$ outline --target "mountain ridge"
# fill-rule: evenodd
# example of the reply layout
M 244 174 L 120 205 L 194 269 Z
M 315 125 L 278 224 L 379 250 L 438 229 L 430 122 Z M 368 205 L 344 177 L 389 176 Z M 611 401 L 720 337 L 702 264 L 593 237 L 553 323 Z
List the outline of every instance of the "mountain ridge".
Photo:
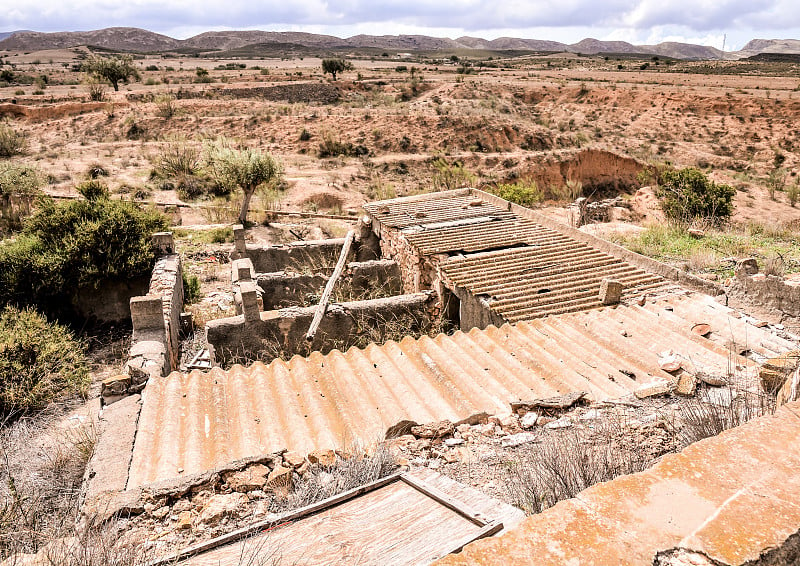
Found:
M 763 53 L 800 54 L 800 40 L 788 39 L 753 39 L 739 52 L 725 52 L 709 46 L 675 42 L 664 42 L 653 45 L 636 45 L 622 41 L 605 41 L 588 37 L 572 45 L 556 41 L 528 38 L 502 37 L 491 40 L 475 37 L 465 36 L 454 39 L 421 35 L 358 35 L 346 38 L 314 33 L 252 30 L 207 31 L 185 39 L 178 39 L 139 28 L 125 27 L 112 27 L 98 30 L 65 32 L 44 32 L 26 31 L 0 32 L 0 50 L 37 50 L 67 48 L 88 45 L 114 50 L 145 52 L 161 52 L 187 48 L 199 50 L 233 50 L 256 44 L 281 43 L 321 49 L 348 48 L 373 48 L 405 51 L 470 49 L 493 50 L 519 50 L 569 52 L 590 55 L 608 53 L 645 54 L 682 59 L 736 59 Z

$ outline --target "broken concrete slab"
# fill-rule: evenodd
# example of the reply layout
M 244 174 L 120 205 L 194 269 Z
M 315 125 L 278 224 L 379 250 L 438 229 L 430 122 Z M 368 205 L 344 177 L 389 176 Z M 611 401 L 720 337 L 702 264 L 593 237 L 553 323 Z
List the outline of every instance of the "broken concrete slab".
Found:
M 535 442 L 539 439 L 536 434 L 529 432 L 524 432 L 506 436 L 501 439 L 501 446 L 506 447 L 513 447 L 529 443 Z
M 531 400 L 533 401 L 517 401 L 511 403 L 511 408 L 513 412 L 517 413 L 521 410 L 530 411 L 538 408 L 547 409 L 564 410 L 569 408 L 581 401 L 587 396 L 587 392 L 583 391 L 574 391 L 566 394 L 553 397 Z
M 669 394 L 673 390 L 674 386 L 672 382 L 664 379 L 656 379 L 637 388 L 634 392 L 635 397 L 639 399 Z

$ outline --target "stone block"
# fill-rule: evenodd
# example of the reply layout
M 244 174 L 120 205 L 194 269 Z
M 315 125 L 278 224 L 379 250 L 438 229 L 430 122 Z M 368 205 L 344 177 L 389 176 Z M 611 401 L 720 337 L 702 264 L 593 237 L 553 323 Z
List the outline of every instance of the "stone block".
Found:
M 173 254 L 175 249 L 173 233 L 171 232 L 159 232 L 152 235 L 152 242 L 158 256 L 162 255 Z
M 131 381 L 131 377 L 127 375 L 118 375 L 104 379 L 101 384 L 101 396 L 104 400 L 107 397 L 119 396 L 127 394 Z
M 246 246 L 246 242 L 245 238 L 246 234 L 245 228 L 241 225 L 234 225 L 233 228 L 234 242 L 235 246 L 235 250 L 240 256 L 246 254 L 247 251 Z
M 240 284 L 240 292 L 242 304 L 242 312 L 246 322 L 256 321 L 260 320 L 260 313 L 258 292 L 254 283 L 250 282 L 244 282 Z
M 252 281 L 255 277 L 255 272 L 252 261 L 248 258 L 241 258 L 232 262 L 232 280 L 235 284 L 237 282 Z
M 147 330 L 164 330 L 165 327 L 162 297 L 151 295 L 130 298 L 130 304 L 131 316 L 134 332 L 139 332 Z
M 599 295 L 601 302 L 605 305 L 611 305 L 620 303 L 622 293 L 624 286 L 621 282 L 609 279 L 603 279 L 601 283 Z
M 745 258 L 737 262 L 735 269 L 735 275 L 738 277 L 757 274 L 759 270 L 757 262 L 755 258 Z

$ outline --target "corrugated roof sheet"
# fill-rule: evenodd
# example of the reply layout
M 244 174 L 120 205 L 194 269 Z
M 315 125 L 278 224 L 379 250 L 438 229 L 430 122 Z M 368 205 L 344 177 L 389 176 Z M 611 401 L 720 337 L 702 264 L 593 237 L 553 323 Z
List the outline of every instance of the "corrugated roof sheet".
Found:
M 142 395 L 143 400 L 127 488 L 206 470 L 230 461 L 286 448 L 301 452 L 380 440 L 390 427 L 405 419 L 423 423 L 447 419 L 458 421 L 480 412 L 494 414 L 508 411 L 510 401 L 547 397 L 574 391 L 586 391 L 595 399 L 622 397 L 655 377 L 671 377 L 659 369 L 658 353 L 669 348 L 689 359 L 694 370 L 727 374 L 734 353 L 744 349 L 767 356 L 797 347 L 731 315 L 732 311 L 701 294 L 649 302 L 644 307 L 624 305 L 550 317 L 502 327 L 400 341 L 301 358 L 222 371 L 179 373 L 149 382 Z M 710 325 L 713 333 L 706 339 L 690 331 L 699 321 Z M 739 363 L 752 369 L 753 363 L 741 357 Z
M 678 288 L 663 278 L 528 219 L 481 200 L 479 196 L 463 191 L 450 191 L 421 196 L 396 199 L 369 204 L 364 207 L 382 226 L 399 230 L 421 255 L 448 254 L 454 256 L 439 263 L 445 283 L 450 287 L 459 286 L 473 295 L 485 295 L 492 309 L 505 320 L 512 322 L 602 306 L 598 294 L 603 278 L 612 278 L 625 284 L 624 297 L 628 298 L 646 293 L 657 294 Z
M 623 299 L 646 294 L 661 294 L 678 288 L 662 278 L 587 245 L 564 237 L 562 241 L 556 241 L 535 245 L 448 259 L 440 264 L 441 272 L 448 287 L 459 286 L 475 295 L 484 295 L 492 309 L 509 322 L 532 319 L 544 316 L 594 308 L 603 306 L 599 296 L 601 281 L 607 277 L 624 284 Z

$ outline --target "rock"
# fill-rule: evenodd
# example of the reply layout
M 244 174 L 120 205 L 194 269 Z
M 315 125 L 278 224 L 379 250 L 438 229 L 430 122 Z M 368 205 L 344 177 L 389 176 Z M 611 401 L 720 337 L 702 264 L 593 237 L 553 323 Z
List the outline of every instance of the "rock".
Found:
M 180 499 L 174 504 L 172 508 L 172 512 L 178 514 L 182 513 L 186 511 L 191 511 L 194 507 L 191 501 L 187 499 Z
M 706 235 L 705 234 L 704 230 L 696 228 L 690 228 L 686 231 L 690 236 L 696 239 L 700 239 L 704 237 Z
M 534 412 L 528 412 L 520 418 L 520 426 L 525 429 L 533 428 L 536 424 L 539 417 L 538 413 Z
M 624 287 L 625 286 L 621 282 L 605 278 L 601 281 L 599 297 L 603 305 L 608 305 L 619 304 Z
M 250 500 L 254 500 L 263 499 L 267 497 L 267 495 L 264 491 L 259 489 L 260 490 L 254 490 L 250 492 L 247 493 L 248 497 Z
M 548 423 L 544 426 L 549 429 L 558 429 L 571 427 L 573 423 L 571 419 L 566 416 L 564 416 L 556 420 Z
M 332 467 L 336 462 L 336 455 L 334 451 L 330 449 L 326 450 L 317 450 L 308 454 L 308 459 L 311 464 L 316 464 L 325 467 Z
M 269 474 L 266 483 L 266 487 L 271 488 L 283 488 L 291 486 L 292 480 L 292 473 L 293 469 L 281 466 L 276 466 Z
M 643 385 L 636 389 L 634 392 L 635 397 L 639 399 L 644 399 L 650 397 L 668 394 L 672 391 L 673 387 L 672 383 L 664 379 L 658 379 Z
M 459 445 L 464 444 L 465 441 L 461 438 L 449 438 L 444 440 L 444 444 L 449 447 L 453 447 Z
M 458 461 L 458 457 L 456 453 L 451 451 L 444 454 L 444 458 L 446 463 L 454 463 Z
M 218 494 L 211 497 L 208 501 L 200 514 L 200 522 L 204 523 L 211 526 L 218 524 L 224 518 L 235 514 L 239 508 L 247 503 L 248 499 L 246 495 L 241 493 L 233 493 L 229 494 Z
M 501 446 L 506 447 L 513 447 L 528 443 L 535 442 L 537 441 L 537 437 L 534 433 L 528 432 L 523 432 L 515 434 L 509 435 L 501 439 Z
M 586 397 L 587 393 L 583 391 L 576 391 L 554 397 L 532 400 L 534 401 L 519 401 L 511 403 L 512 411 L 516 412 L 520 409 L 524 409 L 529 411 L 538 408 L 542 408 L 564 410 L 569 408 Z
M 441 466 L 441 460 L 435 459 L 437 460 L 432 460 L 428 463 L 427 467 L 430 469 L 435 470 L 440 468 Z
M 758 273 L 758 265 L 756 259 L 752 258 L 747 258 L 738 261 L 735 267 L 735 275 L 738 277 L 749 275 L 753 275 Z
M 296 469 L 296 471 L 300 476 L 305 475 L 310 467 L 309 461 L 305 461 L 301 466 Z
M 475 462 L 476 458 L 474 453 L 468 447 L 464 446 L 459 447 L 455 448 L 455 452 L 462 463 L 469 464 Z
M 587 421 L 596 420 L 600 418 L 601 414 L 599 410 L 594 408 L 588 410 L 578 418 L 582 421 Z
M 447 420 L 440 421 L 440 422 L 412 427 L 411 431 L 417 438 L 439 438 L 453 434 L 455 428 L 453 423 Z
M 407 467 L 409 466 L 409 462 L 408 458 L 402 457 L 396 459 L 396 464 L 401 467 Z
M 727 380 L 725 377 L 704 372 L 698 372 L 696 375 L 697 378 L 708 385 L 717 387 L 722 386 L 727 384 Z
M 658 361 L 660 369 L 667 372 L 674 372 L 680 369 L 682 361 L 681 357 L 670 350 L 659 353 Z
M 248 492 L 262 488 L 267 480 L 267 477 L 270 473 L 270 469 L 261 464 L 254 464 L 243 470 L 231 474 L 226 477 L 226 481 L 231 490 L 242 493 Z
M 675 392 L 680 395 L 689 396 L 694 394 L 696 387 L 697 381 L 696 377 L 687 372 L 684 372 L 679 376 Z
M 286 465 L 292 468 L 298 468 L 305 463 L 305 459 L 300 453 L 290 451 L 283 454 L 283 460 Z
M 170 507 L 164 506 L 157 509 L 150 513 L 152 517 L 159 520 L 163 520 L 170 512 Z
M 470 432 L 473 426 L 467 423 L 462 423 L 456 427 L 457 432 L 462 433 Z
M 555 420 L 553 417 L 549 417 L 543 415 L 538 417 L 536 424 L 539 426 L 544 426 L 554 421 Z
M 192 528 L 192 515 L 190 511 L 183 511 L 178 515 L 177 528 L 181 530 L 188 529 Z

